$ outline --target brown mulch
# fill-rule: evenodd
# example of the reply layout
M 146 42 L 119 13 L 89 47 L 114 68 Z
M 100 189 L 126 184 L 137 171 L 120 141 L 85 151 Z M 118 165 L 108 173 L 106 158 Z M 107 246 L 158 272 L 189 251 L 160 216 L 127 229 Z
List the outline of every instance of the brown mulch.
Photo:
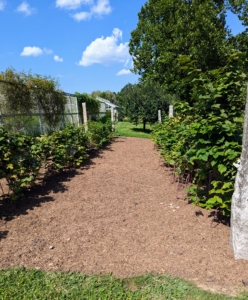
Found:
M 191 205 L 184 198 L 185 192 L 181 188 L 176 198 L 177 183 L 173 183 L 173 177 L 170 169 L 165 167 L 152 142 L 148 139 L 128 138 L 119 138 L 98 152 L 77 171 L 67 171 L 52 177 L 46 183 L 27 192 L 24 199 L 11 204 L 6 200 L 0 201 L 0 268 L 22 266 L 47 270 L 79 271 L 86 274 L 107 273 L 111 272 L 120 278 L 143 274 L 148 271 L 154 273 L 166 273 L 183 277 L 190 280 L 207 289 L 232 294 L 248 282 L 248 262 L 243 260 L 235 261 L 229 246 L 229 226 L 221 222 L 214 222 L 210 212 Z

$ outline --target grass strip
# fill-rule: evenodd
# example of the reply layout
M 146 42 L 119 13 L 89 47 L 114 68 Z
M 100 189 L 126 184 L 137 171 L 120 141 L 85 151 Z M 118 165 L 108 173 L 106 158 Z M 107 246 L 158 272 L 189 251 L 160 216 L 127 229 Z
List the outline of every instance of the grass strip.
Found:
M 159 299 L 210 300 L 237 299 L 241 300 L 248 299 L 248 294 L 235 297 L 218 294 L 209 293 L 198 288 L 193 284 L 179 278 L 166 275 L 153 275 L 149 273 L 142 276 L 124 279 L 119 279 L 111 274 L 105 275 L 84 275 L 79 273 L 63 272 L 46 272 L 38 270 L 33 270 L 22 268 L 12 269 L 0 270 L 0 300 L 11 299 L 17 300 L 40 299 L 52 300 L 61 299 L 88 299 L 92 300 L 113 299 L 127 300 L 132 299 Z
M 115 132 L 117 136 L 135 137 L 140 138 L 151 138 L 151 135 L 152 129 L 150 125 L 145 126 L 147 127 L 145 133 L 143 130 L 143 126 L 142 124 L 138 124 L 137 126 L 132 123 L 125 121 L 121 122 L 119 122 L 115 124 Z

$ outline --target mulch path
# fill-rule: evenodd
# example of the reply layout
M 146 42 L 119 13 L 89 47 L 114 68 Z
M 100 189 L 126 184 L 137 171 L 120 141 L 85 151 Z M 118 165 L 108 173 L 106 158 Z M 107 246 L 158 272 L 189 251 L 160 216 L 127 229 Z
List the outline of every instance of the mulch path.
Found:
M 178 183 L 173 183 L 173 177 L 170 168 L 166 168 L 152 142 L 148 139 L 128 138 L 118 138 L 87 160 L 81 168 L 75 171 L 66 171 L 59 175 L 54 175 L 42 186 L 38 186 L 26 193 L 25 198 L 12 204 L 4 200 L 0 201 L 0 212 L 6 216 L 0 217 L 0 268 L 21 266 L 46 270 L 78 271 L 87 274 L 107 273 L 111 272 L 121 278 L 142 274 L 146 272 L 163 273 L 180 276 L 193 281 L 203 288 L 226 293 L 233 293 L 248 284 L 248 261 L 241 260 L 235 261 L 229 246 L 229 226 L 220 222 L 215 222 L 210 212 L 191 205 L 184 198 L 185 194 L 182 188 L 176 197 Z

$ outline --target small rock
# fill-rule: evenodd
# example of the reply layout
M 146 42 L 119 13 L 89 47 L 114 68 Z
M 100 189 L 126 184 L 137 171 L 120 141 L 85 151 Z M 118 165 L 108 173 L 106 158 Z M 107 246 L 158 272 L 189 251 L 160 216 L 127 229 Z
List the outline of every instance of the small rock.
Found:
M 50 250 L 54 249 L 54 246 L 51 245 L 49 248 Z
M 71 239 L 72 238 L 68 238 L 67 241 L 70 241 Z

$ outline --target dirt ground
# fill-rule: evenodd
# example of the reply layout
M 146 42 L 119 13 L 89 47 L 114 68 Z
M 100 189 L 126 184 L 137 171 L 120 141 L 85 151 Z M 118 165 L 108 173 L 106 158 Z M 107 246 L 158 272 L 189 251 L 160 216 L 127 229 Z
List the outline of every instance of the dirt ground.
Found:
M 232 294 L 248 285 L 248 261 L 241 260 L 235 261 L 229 246 L 229 226 L 220 222 L 214 222 L 210 212 L 191 205 L 184 198 L 184 192 L 181 188 L 176 198 L 177 185 L 173 180 L 170 169 L 165 167 L 152 142 L 148 139 L 128 138 L 117 138 L 114 142 L 92 155 L 81 168 L 75 171 L 68 171 L 50 178 L 43 186 L 39 186 L 26 193 L 25 198 L 12 204 L 4 200 L 0 201 L 0 268 L 21 266 L 46 270 L 78 271 L 86 274 L 107 273 L 111 272 L 120 278 L 143 274 L 148 271 L 154 273 L 166 273 L 183 277 L 206 289 Z

